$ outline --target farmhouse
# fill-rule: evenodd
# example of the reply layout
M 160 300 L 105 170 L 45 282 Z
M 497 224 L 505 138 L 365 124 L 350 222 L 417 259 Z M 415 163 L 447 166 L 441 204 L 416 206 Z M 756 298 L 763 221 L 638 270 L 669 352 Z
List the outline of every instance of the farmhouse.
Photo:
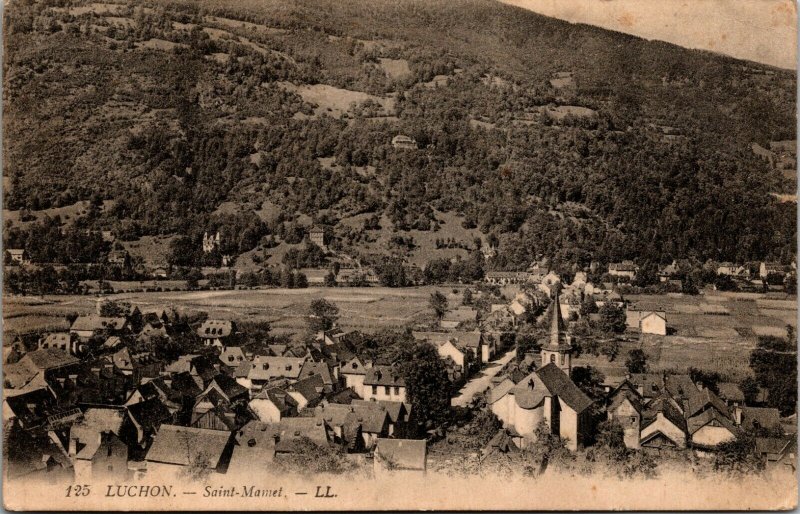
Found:
M 396 373 L 392 367 L 388 366 L 375 366 L 368 369 L 364 379 L 361 397 L 366 400 L 374 399 L 406 402 L 406 387 L 404 379 Z
M 72 355 L 76 355 L 83 350 L 84 345 L 79 343 L 69 332 L 59 332 L 55 333 L 49 333 L 39 341 L 38 349 L 56 348 L 67 352 Z
M 517 271 L 487 271 L 484 276 L 484 281 L 493 285 L 499 285 L 522 284 L 528 282 L 530 278 L 530 273 Z
M 737 265 L 733 263 L 729 262 L 722 262 L 718 267 L 716 272 L 720 275 L 724 275 L 734 277 L 745 277 L 745 278 L 749 276 L 749 270 L 745 266 Z
M 626 260 L 618 263 L 610 263 L 608 267 L 608 273 L 612 276 L 625 278 L 632 281 L 635 277 L 638 268 L 632 261 Z
M 396 149 L 418 149 L 418 144 L 414 139 L 406 135 L 400 134 L 393 137 L 391 142 L 392 146 Z
M 210 319 L 203 322 L 201 326 L 197 329 L 197 333 L 203 342 L 205 346 L 215 346 L 223 349 L 228 343 L 235 329 L 234 322 L 226 320 Z
M 98 335 L 103 335 L 105 336 L 118 334 L 128 329 L 128 323 L 125 317 L 104 317 L 97 315 L 83 315 L 76 318 L 70 328 L 70 333 L 81 339 L 86 340 Z
M 788 273 L 792 271 L 791 266 L 781 265 L 783 264 L 772 262 L 761 262 L 759 269 L 759 277 L 766 280 L 769 276 L 777 276 L 782 278 Z
M 19 265 L 24 265 L 31 264 L 26 250 L 22 249 L 6 249 L 6 262 Z
M 639 322 L 639 329 L 642 334 L 646 334 L 667 335 L 666 315 L 662 312 L 651 312 L 644 315 Z

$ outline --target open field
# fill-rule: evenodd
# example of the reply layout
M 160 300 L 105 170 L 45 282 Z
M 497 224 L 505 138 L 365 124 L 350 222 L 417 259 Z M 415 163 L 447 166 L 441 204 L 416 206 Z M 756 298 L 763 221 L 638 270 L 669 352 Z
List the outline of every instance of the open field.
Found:
M 346 330 L 372 331 L 383 328 L 399 327 L 428 320 L 431 315 L 428 305 L 429 294 L 437 289 L 447 294 L 452 305 L 460 304 L 460 296 L 453 295 L 451 288 L 422 287 L 398 289 L 376 287 L 355 288 L 262 289 L 258 290 L 128 293 L 108 295 L 103 298 L 130 302 L 144 311 L 170 307 L 186 312 L 206 311 L 210 316 L 234 320 L 265 320 L 271 323 L 275 333 L 300 333 L 305 330 L 306 322 L 305 316 L 311 301 L 318 298 L 325 298 L 337 304 L 340 310 L 340 324 Z M 65 315 L 72 313 L 88 313 L 94 311 L 98 298 L 94 296 L 46 296 L 42 297 L 4 297 L 5 332 L 18 333 L 46 329 L 53 327 L 66 328 Z
M 632 295 L 625 298 L 633 303 L 663 309 L 666 313 L 669 336 L 646 335 L 639 342 L 624 344 L 617 359 L 620 367 L 624 366 L 624 361 L 628 351 L 637 347 L 642 348 L 648 356 L 650 368 L 654 371 L 674 369 L 683 370 L 693 367 L 717 371 L 735 380 L 749 374 L 749 353 L 756 345 L 758 336 L 765 335 L 786 336 L 786 324 L 797 325 L 797 307 L 796 298 L 787 298 L 782 300 L 766 299 L 762 294 L 709 292 L 703 295 L 693 296 L 672 295 L 668 296 Z
M 575 366 L 592 365 L 608 376 L 625 375 L 624 364 L 628 351 L 641 347 L 647 355 L 651 371 L 684 370 L 694 367 L 720 372 L 735 381 L 749 374 L 749 353 L 755 346 L 759 335 L 784 335 L 787 322 L 796 325 L 796 304 L 794 300 L 765 300 L 762 295 L 712 294 L 698 296 L 660 296 L 642 295 L 630 296 L 628 300 L 641 305 L 659 305 L 666 311 L 670 336 L 628 334 L 631 340 L 622 344 L 617 358 L 611 362 L 604 356 L 581 355 L 574 362 Z M 340 307 L 340 325 L 346 330 L 374 331 L 384 328 L 394 328 L 430 321 L 431 317 L 428 301 L 431 291 L 439 290 L 447 294 L 451 305 L 459 305 L 461 298 L 448 287 L 427 286 L 401 289 L 377 287 L 237 290 L 233 291 L 189 291 L 120 293 L 103 297 L 130 302 L 145 311 L 173 306 L 183 312 L 205 311 L 212 317 L 236 320 L 265 320 L 271 323 L 275 332 L 303 334 L 306 324 L 305 316 L 310 302 L 317 298 L 326 298 Z M 67 328 L 65 316 L 71 313 L 86 313 L 94 311 L 98 296 L 46 296 L 42 297 L 4 297 L 5 331 L 13 333 Z M 703 311 L 709 304 L 722 306 L 728 315 L 708 314 Z

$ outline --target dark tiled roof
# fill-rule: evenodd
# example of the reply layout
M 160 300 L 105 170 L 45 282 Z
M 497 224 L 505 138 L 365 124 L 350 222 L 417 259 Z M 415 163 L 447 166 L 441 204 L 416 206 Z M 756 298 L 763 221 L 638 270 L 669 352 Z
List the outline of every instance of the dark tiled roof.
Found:
M 404 379 L 396 373 L 392 367 L 377 365 L 367 371 L 364 381 L 364 385 L 391 386 L 398 386 L 405 387 Z
M 28 352 L 19 362 L 29 361 L 36 369 L 43 370 L 47 370 L 79 363 L 80 360 L 59 349 L 49 348 Z
M 557 396 L 578 413 L 583 411 L 592 405 L 593 401 L 575 385 L 566 373 L 553 364 L 549 364 L 536 371 L 537 376 L 542 380 L 547 389 Z
M 719 412 L 715 409 L 708 409 L 695 416 L 687 419 L 687 428 L 690 435 L 692 435 L 712 421 L 716 421 L 722 426 L 729 430 L 733 435 L 738 435 L 740 431 L 729 418 Z
M 71 327 L 71 331 L 91 331 L 114 330 L 120 330 L 125 324 L 127 320 L 123 317 L 102 317 L 98 315 L 77 316 Z
M 271 387 L 264 389 L 255 396 L 252 400 L 261 399 L 268 399 L 279 409 L 281 413 L 287 413 L 298 407 L 297 401 L 288 394 L 284 389 L 276 387 Z
M 371 405 L 377 405 L 385 409 L 389 416 L 392 423 L 402 422 L 407 414 L 407 410 L 404 403 L 399 401 L 375 400 L 353 400 L 352 405 L 356 406 Z
M 659 412 L 670 422 L 681 430 L 686 431 L 686 421 L 682 413 L 674 403 L 674 400 L 664 393 L 661 396 L 653 399 L 647 404 L 642 416 L 642 426 L 643 428 L 651 424 L 656 418 Z
M 298 377 L 298 380 L 302 380 L 310 377 L 316 375 L 320 376 L 326 386 L 332 386 L 333 380 L 329 366 L 323 362 L 306 361 L 302 366 L 301 371 Z
M 325 383 L 321 375 L 313 375 L 301 380 L 299 380 L 290 386 L 291 389 L 301 394 L 310 405 L 322 399 L 325 389 Z
M 772 408 L 745 407 L 741 407 L 741 425 L 744 430 L 751 431 L 757 426 L 766 429 L 772 429 L 781 428 L 780 419 L 780 414 L 778 409 Z
M 234 328 L 233 322 L 226 320 L 206 320 L 197 330 L 197 334 L 202 338 L 209 338 L 211 339 L 222 338 L 230 336 Z
M 165 405 L 158 399 L 154 399 L 148 400 L 128 406 L 128 411 L 131 417 L 141 426 L 146 430 L 158 429 L 161 424 L 170 420 L 171 414 Z
M 213 382 L 228 399 L 234 399 L 238 397 L 245 396 L 249 393 L 248 389 L 239 384 L 234 378 L 224 374 L 217 374 L 212 380 Z
M 209 468 L 217 468 L 224 452 L 231 439 L 231 432 L 170 425 L 162 425 L 158 432 L 146 457 L 146 461 L 165 463 L 186 466 L 201 458 L 207 458 Z

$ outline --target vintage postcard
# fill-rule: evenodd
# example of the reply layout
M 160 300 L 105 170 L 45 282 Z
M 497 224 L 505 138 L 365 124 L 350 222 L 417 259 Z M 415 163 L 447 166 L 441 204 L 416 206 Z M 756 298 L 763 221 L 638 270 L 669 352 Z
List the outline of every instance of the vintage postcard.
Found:
M 786 0 L 7 0 L 3 12 L 3 303 L 3 502 L 6 509 L 23 511 L 226 510 L 786 510 L 797 506 L 797 289 L 796 6 Z

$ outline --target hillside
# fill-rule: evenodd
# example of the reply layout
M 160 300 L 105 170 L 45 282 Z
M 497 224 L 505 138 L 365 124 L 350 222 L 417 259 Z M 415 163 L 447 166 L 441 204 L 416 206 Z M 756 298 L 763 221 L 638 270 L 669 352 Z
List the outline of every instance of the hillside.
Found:
M 793 258 L 796 235 L 796 205 L 775 194 L 795 193 L 795 181 L 752 152 L 751 145 L 794 139 L 796 73 L 545 17 L 487 0 L 243 0 L 238 2 L 161 0 L 109 3 L 12 1 L 4 18 L 6 38 L 4 69 L 5 210 L 24 211 L 26 220 L 86 201 L 98 206 L 40 227 L 12 222 L 3 235 L 9 247 L 25 246 L 34 257 L 54 259 L 48 235 L 56 224 L 111 231 L 123 241 L 169 235 L 171 263 L 201 265 L 200 242 L 204 231 L 222 231 L 224 253 L 270 256 L 271 251 L 300 243 L 311 222 L 328 228 L 335 248 L 354 255 L 393 253 L 421 264 L 424 258 L 469 256 L 476 237 L 500 242 L 492 268 L 522 269 L 538 255 L 550 255 L 558 265 L 627 259 L 666 262 L 678 257 L 740 261 Z M 390 142 L 399 133 L 415 138 L 418 149 L 395 149 Z

